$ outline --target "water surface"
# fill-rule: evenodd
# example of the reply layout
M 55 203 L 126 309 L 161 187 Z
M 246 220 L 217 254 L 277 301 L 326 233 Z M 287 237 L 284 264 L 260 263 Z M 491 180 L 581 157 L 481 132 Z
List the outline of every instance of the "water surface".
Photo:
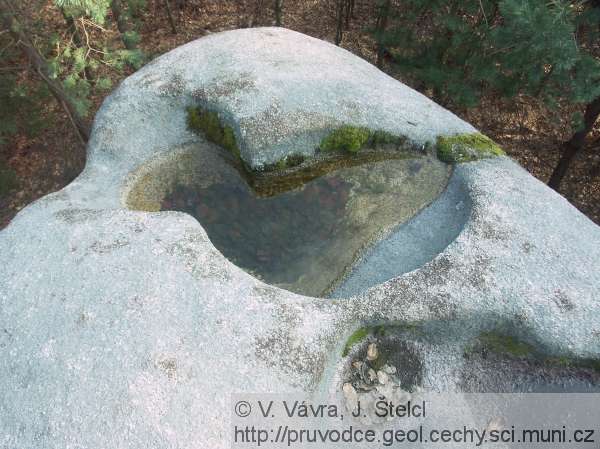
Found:
M 342 280 L 365 248 L 394 227 L 408 220 L 437 197 L 445 187 L 449 174 L 449 167 L 433 158 L 424 156 L 410 159 L 400 159 L 368 163 L 358 166 L 340 169 L 313 180 L 292 190 L 267 197 L 258 196 L 241 176 L 217 177 L 217 181 L 206 183 L 206 177 L 198 176 L 199 182 L 175 183 L 161 203 L 161 209 L 182 211 L 194 216 L 204 227 L 211 241 L 221 253 L 238 266 L 268 283 L 305 295 L 324 296 Z

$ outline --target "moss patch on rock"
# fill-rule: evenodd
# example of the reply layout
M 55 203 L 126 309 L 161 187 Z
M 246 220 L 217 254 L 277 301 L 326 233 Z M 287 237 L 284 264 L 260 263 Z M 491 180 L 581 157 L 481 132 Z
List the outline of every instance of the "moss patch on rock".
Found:
M 352 347 L 364 340 L 371 332 L 373 328 L 367 327 L 363 327 L 355 331 L 348 339 L 345 344 L 342 352 L 342 356 L 345 357 L 348 355 Z
M 492 140 L 480 133 L 471 133 L 467 134 L 462 134 L 451 136 L 438 136 L 436 144 L 437 155 L 440 160 L 449 163 L 461 163 L 473 161 L 486 158 L 501 156 L 505 155 L 504 151 Z
M 292 154 L 283 158 L 276 162 L 269 164 L 264 164 L 261 171 L 267 172 L 280 171 L 300 166 L 306 160 L 306 156 L 299 154 Z
M 403 334 L 408 333 L 417 336 L 423 336 L 420 322 L 396 322 L 386 324 L 362 327 L 355 331 L 347 340 L 341 355 L 345 358 L 350 352 L 353 347 L 361 342 L 371 335 L 380 338 L 390 334 Z
M 357 153 L 369 141 L 370 131 L 366 128 L 350 126 L 344 126 L 333 131 L 321 141 L 320 149 L 324 151 L 346 151 L 352 153 Z
M 188 126 L 193 132 L 202 132 L 207 140 L 220 146 L 226 149 L 239 158 L 240 152 L 236 139 L 234 129 L 230 126 L 222 123 L 217 112 L 203 109 L 199 107 L 189 107 L 187 110 L 188 115 L 187 120 Z
M 549 356 L 541 349 L 516 337 L 496 332 L 483 332 L 478 337 L 473 346 L 465 351 L 465 357 L 469 357 L 474 354 L 479 353 L 490 353 L 505 357 L 516 359 L 525 359 L 548 366 L 567 368 L 592 370 L 600 373 L 600 359 L 592 358 L 585 358 L 569 356 Z
M 561 357 L 555 357 L 547 358 L 546 361 L 551 364 L 560 366 L 566 368 L 571 368 L 588 369 L 600 373 L 600 360 L 592 358 L 572 358 L 563 356 Z
M 407 141 L 406 137 L 402 136 L 398 136 L 383 130 L 377 130 L 375 131 L 371 131 L 368 143 L 371 147 L 375 148 L 379 148 L 385 146 L 394 146 L 399 147 L 405 144 Z
M 339 128 L 333 131 L 322 140 L 319 147 L 322 151 L 329 152 L 335 151 L 340 152 L 358 153 L 362 149 L 366 147 L 377 148 L 385 146 L 394 146 L 398 148 L 406 142 L 406 138 L 402 136 L 397 136 L 384 130 L 371 130 L 367 128 L 346 125 Z
M 353 347 L 361 342 L 371 335 L 378 337 L 384 336 L 386 330 L 386 326 L 382 325 L 377 325 L 375 326 L 368 326 L 362 327 L 355 331 L 348 339 L 346 343 L 342 352 L 342 356 L 345 357 L 348 355 Z
M 491 332 L 484 332 L 479 336 L 478 341 L 479 345 L 487 350 L 497 354 L 507 355 L 520 358 L 535 355 L 535 350 L 533 346 L 518 339 L 512 336 L 499 334 Z

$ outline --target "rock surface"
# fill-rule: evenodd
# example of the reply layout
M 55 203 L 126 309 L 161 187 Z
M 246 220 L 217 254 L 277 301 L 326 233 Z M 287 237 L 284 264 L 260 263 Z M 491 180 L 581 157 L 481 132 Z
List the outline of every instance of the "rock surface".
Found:
M 424 331 L 439 343 L 406 345 L 406 355 L 395 367 L 419 365 L 423 386 L 432 389 L 470 389 L 464 374 L 472 361 L 462 356 L 469 341 L 482 333 L 500 329 L 541 345 L 547 353 L 572 357 L 597 357 L 600 353 L 600 229 L 563 199 L 506 157 L 458 165 L 451 176 L 462 195 L 449 195 L 457 213 L 468 217 L 454 239 L 427 263 L 402 276 L 393 277 L 393 267 L 387 267 L 387 281 L 360 295 L 333 300 L 304 297 L 264 284 L 230 263 L 214 248 L 200 224 L 186 214 L 134 212 L 125 207 L 131 173 L 156 157 L 170 157 L 182 144 L 201 141 L 185 129 L 185 107 L 201 101 L 221 112 L 238 133 L 244 160 L 257 167 L 295 149 L 311 152 L 322 134 L 342 123 L 381 127 L 423 144 L 439 135 L 473 131 L 468 124 L 344 50 L 294 32 L 281 29 L 253 29 L 214 34 L 167 53 L 126 80 L 106 101 L 96 117 L 85 172 L 67 187 L 26 207 L 0 235 L 0 446 L 11 448 L 227 448 L 229 444 L 230 392 L 286 392 L 342 390 L 342 350 L 349 335 L 365 323 L 425 323 Z M 503 387 L 498 376 L 479 376 L 476 386 L 489 391 Z M 444 220 L 453 209 L 446 206 L 447 213 L 431 213 L 431 220 Z M 388 237 L 391 242 L 402 241 L 403 226 Z

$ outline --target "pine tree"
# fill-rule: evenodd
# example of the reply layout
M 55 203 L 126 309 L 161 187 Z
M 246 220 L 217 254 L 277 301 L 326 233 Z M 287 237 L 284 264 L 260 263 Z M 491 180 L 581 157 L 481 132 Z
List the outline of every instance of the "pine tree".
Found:
M 90 130 L 86 119 L 91 107 L 91 96 L 111 88 L 111 80 L 107 77 L 96 76 L 97 69 L 102 65 L 119 72 L 127 65 L 138 67 L 143 63 L 143 56 L 139 50 L 111 48 L 107 37 L 102 39 L 105 29 L 101 26 L 105 23 L 111 5 L 108 0 L 52 0 L 65 19 L 65 32 L 58 31 L 49 36 L 41 21 L 35 20 L 22 13 L 17 2 L 13 0 L 0 0 L 1 25 L 6 32 L 0 34 L 1 39 L 12 39 L 8 46 L 20 49 L 30 63 L 32 76 L 27 85 L 27 95 L 23 95 L 22 83 L 14 81 L 7 77 L 4 68 L 0 73 L 4 88 L 0 93 L 0 115 L 5 106 L 20 100 L 22 107 L 27 107 L 25 96 L 38 99 L 36 92 L 48 91 L 58 102 L 65 111 L 82 142 L 87 141 Z M 36 114 L 24 114 L 20 119 L 21 127 L 20 131 L 27 131 L 37 127 Z M 8 137 L 15 128 L 10 120 L 4 122 L 4 126 L 0 125 L 0 139 Z M 139 7 L 142 0 L 130 0 L 126 3 L 136 2 Z M 92 36 L 92 29 L 96 32 Z
M 64 16 L 70 29 L 77 34 L 76 44 L 80 46 L 81 38 L 81 34 L 74 25 L 77 20 L 88 17 L 94 22 L 101 25 L 105 23 L 109 11 L 111 12 L 126 51 L 119 52 L 117 59 L 121 59 L 134 68 L 138 68 L 142 65 L 144 58 L 142 53 L 137 47 L 140 39 L 139 35 L 131 25 L 131 16 L 137 14 L 145 5 L 145 0 L 54 0 L 55 5 L 60 8 Z
M 27 29 L 17 18 L 18 11 L 14 4 L 9 0 L 0 0 L 0 16 L 2 20 L 2 26 L 12 37 L 14 41 L 19 43 L 20 48 L 32 64 L 34 70 L 45 84 L 51 93 L 61 105 L 64 109 L 83 143 L 89 139 L 90 130 L 89 126 L 85 119 L 77 99 L 57 80 L 52 67 L 36 47 L 33 42 Z
M 562 0 L 484 0 L 473 2 L 434 0 L 404 0 L 401 8 L 391 8 L 385 20 L 394 23 L 382 32 L 380 23 L 374 33 L 379 49 L 384 48 L 392 57 L 395 69 L 411 79 L 420 88 L 429 90 L 438 102 L 453 107 L 476 107 L 484 93 L 510 98 L 520 94 L 541 98 L 551 107 L 561 102 L 576 104 L 588 104 L 587 119 L 580 129 L 587 136 L 590 120 L 595 114 L 595 99 L 600 96 L 600 63 L 589 50 L 591 43 L 597 41 L 599 17 L 597 2 L 573 2 Z M 566 146 L 565 155 L 560 168 L 553 178 L 552 185 L 556 187 L 575 151 L 573 145 L 580 147 L 580 138 L 577 133 Z
M 121 0 L 111 0 L 111 10 L 122 40 L 126 50 L 135 51 L 140 37 L 135 32 L 131 30 L 126 16 L 123 10 L 123 6 Z
M 55 5 L 65 11 L 69 15 L 73 17 L 83 16 L 87 16 L 97 23 L 104 23 L 110 6 L 110 0 L 54 0 Z

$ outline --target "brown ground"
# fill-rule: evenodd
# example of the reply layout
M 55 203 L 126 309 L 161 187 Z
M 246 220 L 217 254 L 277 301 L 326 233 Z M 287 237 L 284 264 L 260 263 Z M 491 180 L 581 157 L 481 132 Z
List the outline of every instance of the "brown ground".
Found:
M 571 132 L 568 110 L 564 108 L 552 112 L 531 98 L 518 98 L 507 102 L 488 97 L 480 107 L 467 111 L 454 111 L 501 144 L 507 152 L 537 178 L 546 182 L 559 156 L 560 143 L 568 138 Z M 82 169 L 85 162 L 85 154 L 62 110 L 51 100 L 47 105 L 41 105 L 46 113 L 54 113 L 52 124 L 35 139 L 18 135 L 0 150 L 10 166 L 15 169 L 20 179 L 20 187 L 6 198 L 0 200 L 0 228 L 6 225 L 19 210 L 36 199 L 69 183 Z M 246 26 L 272 25 L 274 20 L 269 1 L 263 0 L 262 14 L 256 14 L 257 0 L 188 0 L 184 11 L 176 10 L 178 34 L 172 35 L 161 0 L 148 0 L 149 8 L 141 19 L 141 46 L 148 55 L 155 56 L 206 34 Z M 586 149 L 580 154 L 563 183 L 561 192 L 572 203 L 595 222 L 600 224 L 600 133 L 597 128 Z M 333 41 L 335 29 L 333 2 L 329 0 L 299 0 L 285 2 L 283 22 L 286 27 L 323 39 Z M 344 35 L 343 47 L 372 62 L 374 58 L 374 45 L 366 30 L 373 16 L 371 2 L 357 1 L 356 17 Z M 62 19 L 48 3 L 39 13 L 49 19 L 49 27 L 64 28 Z M 117 45 L 119 41 L 114 25 L 108 24 L 104 34 Z M 115 85 L 129 73 L 108 73 L 113 79 Z M 94 100 L 94 112 L 102 102 L 103 96 Z

